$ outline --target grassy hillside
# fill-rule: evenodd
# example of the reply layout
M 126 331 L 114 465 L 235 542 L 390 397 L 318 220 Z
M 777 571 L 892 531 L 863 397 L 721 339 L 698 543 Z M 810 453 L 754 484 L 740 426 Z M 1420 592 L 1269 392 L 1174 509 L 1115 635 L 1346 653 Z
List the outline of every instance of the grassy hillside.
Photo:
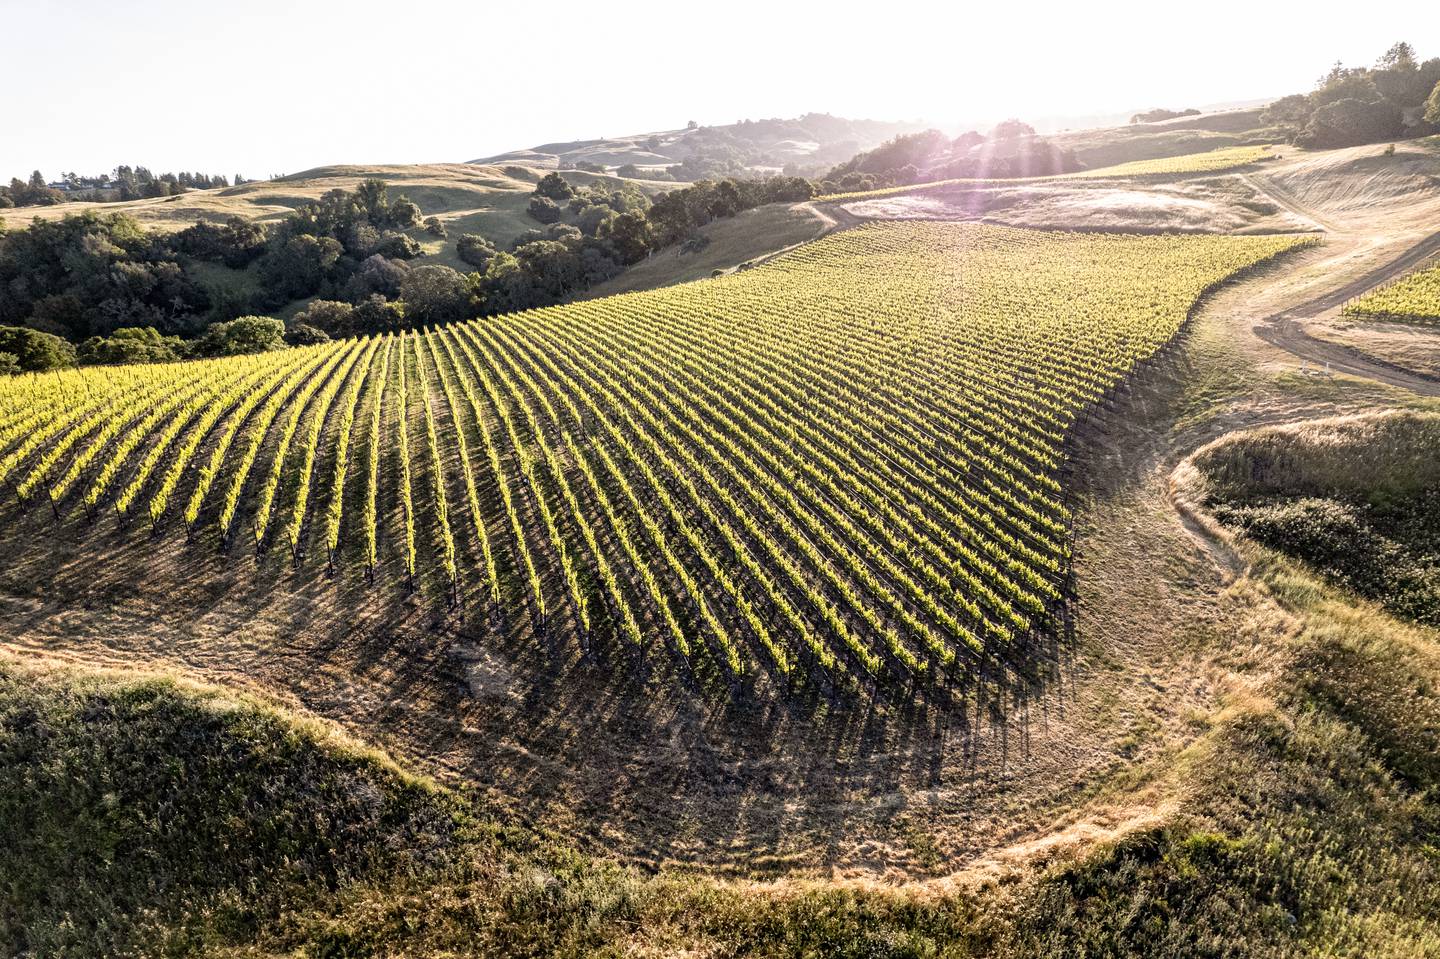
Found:
M 91 956 L 133 950 L 146 954 L 171 954 L 256 934 L 296 903 L 312 904 L 353 881 L 432 872 L 451 858 L 462 836 L 457 806 L 430 784 L 400 771 L 391 761 L 320 724 L 296 719 L 248 697 L 158 676 L 75 672 L 0 659 L 0 816 L 9 826 L 0 835 L 0 949 L 46 956 Z
M 863 191 L 822 195 L 816 199 L 823 202 L 848 201 L 906 194 L 941 192 L 956 187 L 985 185 L 1000 186 L 1096 179 L 1103 180 L 1166 178 L 1212 174 L 1249 167 L 1273 157 L 1269 147 L 1261 146 L 1229 147 L 1203 152 L 1153 159 L 1126 161 L 1110 167 L 1042 177 L 985 180 L 970 178 L 949 179 Z
M 273 180 L 250 182 L 236 187 L 192 192 L 175 197 L 98 204 L 81 202 L 53 206 L 2 209 L 0 215 L 9 227 L 22 227 L 33 218 L 54 219 L 86 209 L 126 213 L 148 228 L 166 231 L 180 230 L 199 220 L 219 221 L 234 214 L 268 223 L 280 219 L 300 205 L 335 189 L 353 190 L 363 179 L 378 178 L 390 184 L 392 195 L 404 194 L 420 206 L 424 216 L 437 216 L 446 226 L 451 238 L 445 244 L 417 228 L 411 232 L 430 253 L 451 266 L 459 263 L 453 256 L 454 237 L 462 233 L 480 233 L 502 247 L 537 223 L 524 212 L 531 192 L 542 173 L 526 167 L 461 164 L 321 167 Z M 648 191 L 674 188 L 674 184 L 652 184 L 645 181 L 632 181 L 569 170 L 563 176 L 575 185 L 635 183 Z
M 1434 453 L 1440 442 L 1440 415 L 1393 413 L 1269 429 L 1208 446 L 1194 460 L 1207 481 L 1207 506 L 1224 522 L 1259 542 L 1312 564 L 1329 578 L 1405 619 L 1440 627 L 1440 469 Z
M 656 288 L 711 277 L 717 270 L 728 271 L 816 237 L 826 226 L 826 222 L 805 206 L 786 204 L 768 204 L 710 224 L 697 231 L 704 238 L 698 250 L 687 244 L 680 244 L 663 249 L 629 268 L 619 276 L 588 290 L 584 298 L 591 299 L 615 294 Z
M 787 163 L 821 167 L 848 159 L 854 153 L 869 149 L 896 135 L 921 129 L 916 123 L 842 119 L 821 114 L 809 114 L 793 119 L 774 119 L 668 130 L 618 137 L 550 143 L 474 161 L 483 164 L 517 164 L 538 169 L 552 169 L 584 162 L 613 168 L 628 164 L 654 169 L 677 164 L 689 157 L 706 156 L 718 150 L 732 156 L 731 148 L 742 156 L 750 169 L 777 171 Z
M 1284 138 L 1279 132 L 1266 129 L 1260 119 L 1262 108 L 1217 112 L 1153 123 L 1145 123 L 1056 134 L 1050 138 L 1059 148 L 1073 151 L 1077 160 L 1089 170 L 1126 163 L 1184 155 L 1231 147 L 1282 143 Z

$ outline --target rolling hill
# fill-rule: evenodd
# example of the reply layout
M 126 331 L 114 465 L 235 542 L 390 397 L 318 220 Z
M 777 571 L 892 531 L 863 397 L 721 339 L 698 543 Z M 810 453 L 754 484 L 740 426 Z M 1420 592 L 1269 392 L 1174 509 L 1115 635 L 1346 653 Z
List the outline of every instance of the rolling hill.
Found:
M 352 190 L 364 179 L 380 179 L 418 204 L 425 216 L 437 216 L 452 234 L 477 233 L 502 246 L 537 223 L 526 216 L 525 207 L 542 173 L 530 167 L 451 163 L 447 164 L 376 166 L 340 165 L 321 167 L 274 179 L 218 189 L 193 191 L 180 196 L 109 203 L 72 202 L 53 206 L 0 209 L 0 218 L 10 227 L 22 227 L 34 218 L 54 219 L 89 209 L 129 214 L 146 227 L 167 232 L 182 229 L 198 221 L 219 221 L 234 215 L 271 223 L 334 189 Z M 671 188 L 675 185 L 626 180 L 579 171 L 567 171 L 566 178 L 575 185 L 632 183 L 647 191 Z M 442 255 L 440 246 L 417 229 L 414 233 L 431 254 Z
M 1440 310 L 1440 137 L 1325 150 L 1283 146 L 1250 109 L 1052 135 L 1086 170 L 1030 179 L 951 179 L 728 210 L 717 187 L 688 232 L 557 305 L 484 312 L 475 298 L 437 324 L 400 299 L 390 326 L 316 343 L 184 362 L 84 366 L 0 377 L 0 953 L 22 956 L 822 957 L 1421 956 L 1440 954 Z M 572 169 L 824 166 L 910 127 L 816 116 L 544 145 L 467 164 L 321 167 L 260 184 L 105 206 L 163 231 L 237 214 L 272 223 L 308 200 L 379 177 L 448 227 L 445 242 L 409 226 L 430 261 L 456 266 L 455 235 L 475 231 L 504 246 L 536 224 L 525 209 L 541 176 L 636 186 L 652 196 L 682 185 Z M 186 266 L 218 286 L 251 276 L 208 261 Z M 12 227 L 84 206 L 0 211 Z M 147 275 L 120 262 L 91 276 L 98 286 Z
M 685 162 L 686 158 L 731 157 L 743 170 L 777 172 L 787 164 L 809 167 L 823 167 L 843 161 L 859 151 L 870 149 L 895 135 L 923 129 L 922 123 L 846 119 L 814 113 L 791 119 L 747 120 L 732 124 L 688 127 L 620 137 L 550 143 L 472 161 L 481 164 L 517 164 L 540 169 L 569 169 L 580 163 L 598 164 L 612 169 L 629 163 L 643 169 L 657 169 Z

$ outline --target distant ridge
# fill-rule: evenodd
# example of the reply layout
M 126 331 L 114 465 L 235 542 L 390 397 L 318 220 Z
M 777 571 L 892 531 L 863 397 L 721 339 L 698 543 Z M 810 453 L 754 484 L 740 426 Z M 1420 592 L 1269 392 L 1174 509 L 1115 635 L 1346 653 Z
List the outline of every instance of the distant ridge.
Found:
M 916 121 L 851 120 L 817 112 L 790 119 L 775 118 L 707 126 L 702 125 L 615 137 L 553 142 L 469 161 L 478 164 L 512 164 L 544 169 L 573 168 L 581 163 L 596 164 L 612 169 L 629 163 L 648 171 L 686 163 L 702 174 L 743 171 L 779 171 L 789 163 L 799 168 L 820 168 L 835 164 L 895 136 L 924 129 L 926 124 Z

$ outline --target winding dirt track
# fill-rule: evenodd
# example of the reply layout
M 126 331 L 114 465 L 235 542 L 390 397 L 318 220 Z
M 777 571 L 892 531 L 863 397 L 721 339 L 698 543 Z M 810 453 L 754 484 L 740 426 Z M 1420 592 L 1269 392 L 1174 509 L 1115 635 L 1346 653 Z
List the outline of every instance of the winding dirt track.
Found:
M 1365 378 L 1428 396 L 1440 396 L 1440 378 L 1385 363 L 1352 348 L 1310 336 L 1302 323 L 1337 311 L 1349 300 L 1389 280 L 1405 274 L 1440 250 L 1440 232 L 1426 237 L 1386 263 L 1347 283 L 1290 308 L 1265 317 L 1258 322 L 1253 331 L 1257 337 L 1302 359 L 1328 366 L 1332 371 Z M 1346 234 L 1346 230 L 1298 201 L 1294 196 L 1268 178 L 1255 175 L 1241 175 L 1241 179 L 1295 215 L 1308 219 L 1337 234 Z
M 1302 321 L 1315 318 L 1336 309 L 1350 298 L 1408 271 L 1418 262 L 1440 249 L 1440 232 L 1429 237 L 1389 263 L 1352 283 L 1293 308 L 1268 316 L 1255 326 L 1254 333 L 1261 339 L 1302 359 L 1329 366 L 1332 371 L 1366 378 L 1428 396 L 1440 396 L 1440 379 L 1385 363 L 1349 347 L 1312 337 L 1303 328 Z

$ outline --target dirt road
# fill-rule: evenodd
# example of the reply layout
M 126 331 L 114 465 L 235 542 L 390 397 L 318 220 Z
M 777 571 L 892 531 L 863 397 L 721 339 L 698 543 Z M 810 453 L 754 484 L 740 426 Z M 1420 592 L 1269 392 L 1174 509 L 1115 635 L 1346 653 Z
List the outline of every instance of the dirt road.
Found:
M 1261 339 L 1321 368 L 1333 372 L 1362 377 L 1427 396 L 1440 396 L 1440 379 L 1385 362 L 1348 346 L 1313 337 L 1305 330 L 1305 322 L 1336 315 L 1347 301 L 1371 289 L 1408 272 L 1428 258 L 1440 252 L 1440 233 L 1433 233 L 1381 265 L 1350 281 L 1282 311 L 1263 317 L 1254 328 L 1254 333 Z M 1300 202 L 1295 196 L 1267 177 L 1243 173 L 1240 178 L 1252 187 L 1295 215 L 1315 222 L 1340 239 L 1362 239 L 1359 235 Z

